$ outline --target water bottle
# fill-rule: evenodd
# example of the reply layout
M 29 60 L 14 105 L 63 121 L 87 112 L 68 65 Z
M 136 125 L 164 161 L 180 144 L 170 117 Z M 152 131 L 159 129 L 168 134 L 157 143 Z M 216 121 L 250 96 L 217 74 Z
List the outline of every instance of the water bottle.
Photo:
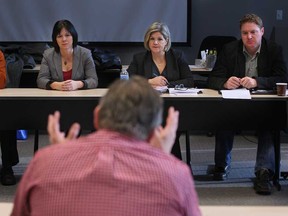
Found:
M 120 79 L 123 80 L 129 80 L 129 74 L 126 69 L 122 69 L 120 73 Z

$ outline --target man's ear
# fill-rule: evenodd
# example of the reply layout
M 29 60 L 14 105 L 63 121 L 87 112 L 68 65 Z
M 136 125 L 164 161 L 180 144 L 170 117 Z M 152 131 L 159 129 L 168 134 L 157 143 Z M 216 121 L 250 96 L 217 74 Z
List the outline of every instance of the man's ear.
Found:
M 94 127 L 96 130 L 99 129 L 99 114 L 100 108 L 101 107 L 97 106 L 96 107 L 94 110 L 94 120 L 93 121 Z
M 150 146 L 156 147 L 154 148 L 162 149 L 161 142 L 161 140 L 159 136 L 159 128 L 154 128 L 151 132 L 147 138 L 147 142 L 151 145 Z
M 146 141 L 149 143 L 150 143 L 152 138 L 154 137 L 156 128 L 152 130 L 148 136 Z
M 262 35 L 264 35 L 264 27 L 262 27 L 261 30 Z

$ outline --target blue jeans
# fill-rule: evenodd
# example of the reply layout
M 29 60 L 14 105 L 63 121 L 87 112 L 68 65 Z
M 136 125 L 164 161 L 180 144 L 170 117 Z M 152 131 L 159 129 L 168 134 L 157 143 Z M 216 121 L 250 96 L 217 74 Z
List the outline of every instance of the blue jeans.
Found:
M 273 131 L 264 130 L 266 131 L 260 130 L 262 131 L 257 131 L 258 139 L 257 158 L 256 156 L 255 173 L 262 168 L 266 168 L 274 173 L 275 169 L 275 159 L 274 140 Z M 231 157 L 231 153 L 233 146 L 234 137 L 235 131 L 217 131 L 215 135 L 215 156 L 214 158 L 215 162 L 215 166 L 226 167 L 224 166 L 230 165 L 232 159 Z

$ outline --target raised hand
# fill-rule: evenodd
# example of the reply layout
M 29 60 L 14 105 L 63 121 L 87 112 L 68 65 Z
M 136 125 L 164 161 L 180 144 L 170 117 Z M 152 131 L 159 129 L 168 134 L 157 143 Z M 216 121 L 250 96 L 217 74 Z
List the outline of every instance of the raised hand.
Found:
M 168 115 L 166 121 L 166 125 L 164 128 L 160 126 L 154 130 L 153 136 L 150 138 L 149 143 L 154 147 L 162 149 L 165 153 L 170 153 L 174 143 L 176 136 L 176 132 L 178 127 L 179 115 L 179 111 L 174 110 L 174 107 L 170 107 L 168 111 Z
M 60 131 L 60 113 L 59 111 L 55 111 L 55 113 L 48 116 L 48 120 L 47 129 L 49 137 L 50 143 L 54 144 L 55 143 L 62 143 L 67 141 L 70 140 L 76 139 L 80 131 L 80 126 L 78 123 L 74 123 L 70 128 L 67 137 L 65 137 L 65 133 Z

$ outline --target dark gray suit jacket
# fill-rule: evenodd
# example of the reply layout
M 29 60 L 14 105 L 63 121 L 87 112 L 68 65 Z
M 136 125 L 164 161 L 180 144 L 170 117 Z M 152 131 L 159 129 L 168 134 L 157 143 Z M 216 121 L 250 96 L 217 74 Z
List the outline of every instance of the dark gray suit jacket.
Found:
M 168 87 L 175 87 L 175 85 L 184 84 L 185 87 L 193 87 L 194 85 L 193 80 L 193 76 L 186 61 L 182 52 L 170 49 L 166 54 L 166 66 L 167 74 L 165 77 L 171 85 Z M 153 61 L 151 52 L 148 51 L 137 54 L 135 54 L 131 63 L 128 69 L 129 75 L 140 75 L 145 77 L 148 79 L 153 78 L 152 67 Z
M 92 55 L 90 50 L 80 46 L 75 46 L 73 53 L 72 79 L 73 80 L 78 80 L 83 81 L 84 85 L 83 89 L 90 88 L 96 88 L 98 84 L 98 78 L 96 72 L 95 65 L 93 60 Z M 54 47 L 49 49 L 45 50 L 41 64 L 41 67 L 37 79 L 37 87 L 45 89 L 51 89 L 50 84 L 55 81 L 59 82 L 63 81 L 63 75 L 61 59 L 61 55 L 54 50 Z
M 287 74 L 286 65 L 284 61 L 281 47 L 273 42 L 267 41 L 266 39 L 262 38 L 260 53 L 258 57 L 257 64 L 258 76 L 255 78 L 257 82 L 259 89 L 274 89 L 276 86 L 276 82 L 287 82 Z M 241 78 L 245 76 L 245 57 L 243 53 L 243 44 L 242 40 L 238 40 L 227 44 L 224 46 L 216 62 L 215 66 L 209 76 L 208 83 L 209 88 L 220 90 L 220 89 L 224 89 L 224 84 L 231 76 L 235 76 Z

